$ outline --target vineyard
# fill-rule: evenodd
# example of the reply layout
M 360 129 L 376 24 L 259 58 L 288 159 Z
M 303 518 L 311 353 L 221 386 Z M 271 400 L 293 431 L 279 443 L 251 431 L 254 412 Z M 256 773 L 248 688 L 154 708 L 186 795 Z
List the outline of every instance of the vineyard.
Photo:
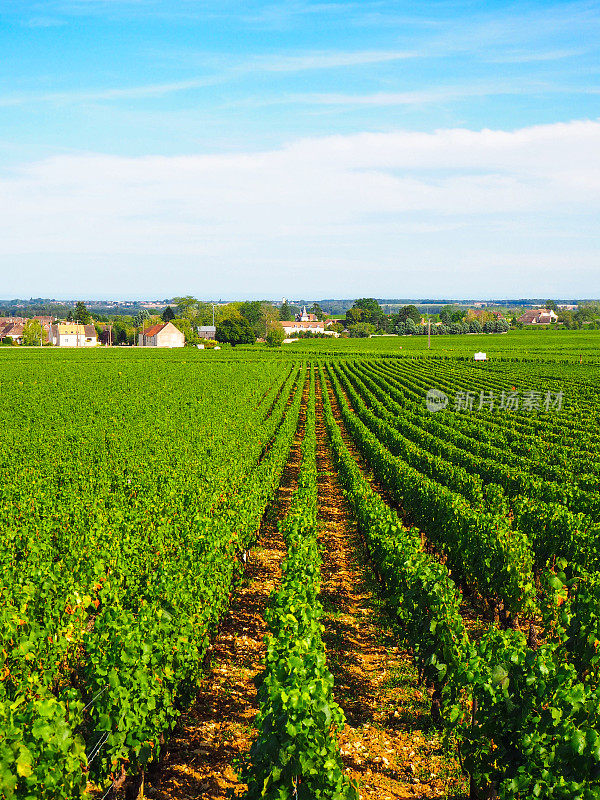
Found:
M 299 351 L 173 352 L 5 353 L 0 374 L 2 417 L 0 668 L 0 797 L 20 799 L 226 797 L 275 800 L 435 797 L 591 799 L 600 797 L 600 405 L 597 366 L 563 356 L 503 357 L 477 364 L 464 354 L 331 352 L 306 342 Z M 255 652 L 238 688 L 247 727 L 216 767 L 205 743 L 190 745 L 208 708 L 221 708 L 202 731 L 227 721 L 219 675 L 248 644 L 255 626 Z M 400 697 L 388 678 L 399 669 L 412 694 Z M 176 788 L 175 758 L 189 778 L 185 795 Z M 253 585 L 253 620 L 238 623 Z M 427 402 L 430 389 L 447 398 L 438 412 Z M 188 783 L 195 770 L 207 782 Z M 227 767 L 228 786 L 215 778 Z M 224 655 L 225 633 L 233 644 Z

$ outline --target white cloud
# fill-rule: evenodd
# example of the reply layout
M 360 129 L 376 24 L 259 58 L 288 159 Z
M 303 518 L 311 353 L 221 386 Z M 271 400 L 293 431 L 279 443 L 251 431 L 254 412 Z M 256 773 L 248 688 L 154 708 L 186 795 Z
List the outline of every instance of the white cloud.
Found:
M 0 178 L 0 255 L 6 263 L 16 263 L 25 256 L 65 257 L 70 264 L 81 258 L 103 258 L 112 284 L 137 286 L 142 279 L 149 295 L 161 270 L 140 267 L 146 260 L 178 263 L 170 277 L 181 288 L 193 281 L 199 264 L 204 265 L 216 292 L 224 279 L 235 281 L 239 293 L 263 290 L 293 273 L 297 280 L 329 281 L 345 274 L 348 282 L 364 281 L 367 268 L 382 287 L 404 264 L 415 280 L 424 280 L 417 270 L 437 263 L 457 270 L 467 284 L 484 269 L 490 293 L 510 276 L 510 286 L 538 273 L 549 280 L 575 261 L 589 285 L 588 296 L 600 290 L 593 226 L 585 223 L 600 213 L 600 121 L 583 121 L 506 131 L 453 129 L 431 133 L 397 132 L 299 140 L 274 151 L 228 155 L 126 158 L 101 155 L 61 156 L 26 165 Z M 49 279 L 41 268 L 29 291 L 38 296 L 37 282 Z

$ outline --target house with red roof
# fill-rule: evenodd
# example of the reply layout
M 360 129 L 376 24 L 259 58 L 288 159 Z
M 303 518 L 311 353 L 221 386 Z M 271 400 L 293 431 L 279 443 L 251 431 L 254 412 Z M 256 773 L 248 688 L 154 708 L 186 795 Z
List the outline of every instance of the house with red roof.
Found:
M 181 347 L 185 346 L 185 338 L 183 333 L 175 326 L 170 322 L 153 325 L 145 329 L 139 334 L 138 341 L 138 346 L 153 347 L 164 347 L 168 348 Z

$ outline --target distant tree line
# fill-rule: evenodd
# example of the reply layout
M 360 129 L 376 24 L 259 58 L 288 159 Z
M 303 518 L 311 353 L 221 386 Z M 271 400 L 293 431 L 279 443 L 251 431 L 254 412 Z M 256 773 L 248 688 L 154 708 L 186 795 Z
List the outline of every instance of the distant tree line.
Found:
M 491 312 L 481 311 L 482 321 L 466 309 L 451 305 L 446 307 L 438 314 L 424 317 L 421 311 L 413 304 L 409 304 L 399 309 L 397 313 L 386 315 L 377 301 L 373 298 L 359 298 L 346 313 L 344 323 L 350 337 L 362 337 L 385 334 L 408 335 L 426 335 L 430 326 L 431 335 L 479 333 L 499 333 L 509 331 L 510 325 L 505 319 L 497 319 Z

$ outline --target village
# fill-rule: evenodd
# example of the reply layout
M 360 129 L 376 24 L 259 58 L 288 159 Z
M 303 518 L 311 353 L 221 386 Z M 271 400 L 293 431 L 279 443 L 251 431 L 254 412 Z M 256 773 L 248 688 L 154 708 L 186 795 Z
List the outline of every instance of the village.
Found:
M 452 305 L 442 306 L 437 313 L 430 313 L 422 307 L 411 304 L 399 308 L 397 313 L 386 313 L 374 298 L 361 298 L 343 315 L 327 315 L 316 302 L 310 308 L 293 306 L 284 299 L 278 307 L 265 301 L 224 304 L 215 320 L 213 303 L 213 324 L 197 324 L 204 321 L 199 310 L 204 304 L 200 301 L 175 306 L 156 304 L 152 317 L 146 309 L 132 317 L 98 315 L 94 320 L 83 303 L 78 303 L 80 314 L 86 321 L 75 319 L 60 320 L 50 315 L 0 316 L 0 344 L 12 346 L 43 346 L 77 348 L 125 346 L 176 348 L 188 345 L 203 349 L 225 343 L 235 344 L 260 342 L 288 344 L 302 338 L 394 336 L 403 335 L 435 334 L 504 333 L 512 327 L 579 327 L 583 324 L 598 324 L 595 313 L 585 315 L 586 304 L 557 305 L 549 301 L 548 306 L 525 310 L 517 316 L 507 311 L 495 310 L 475 301 L 471 307 Z
M 84 323 L 69 321 L 58 321 L 49 316 L 34 316 L 30 318 L 20 317 L 0 317 L 0 341 L 6 344 L 19 345 L 29 344 L 35 346 L 40 344 L 61 347 L 95 347 L 101 345 L 111 346 L 118 343 L 112 340 L 110 323 Z M 136 346 L 173 348 L 186 346 L 186 334 L 168 319 L 142 328 L 135 342 Z M 309 332 L 337 336 L 341 335 L 336 331 L 325 329 L 336 320 L 318 320 L 315 314 L 309 313 L 304 309 L 291 320 L 285 320 L 278 322 L 285 335 L 284 342 L 293 340 L 295 334 Z M 217 329 L 215 325 L 200 325 L 192 330 L 201 341 L 199 347 L 204 341 L 217 342 Z M 28 327 L 32 335 L 28 338 Z

